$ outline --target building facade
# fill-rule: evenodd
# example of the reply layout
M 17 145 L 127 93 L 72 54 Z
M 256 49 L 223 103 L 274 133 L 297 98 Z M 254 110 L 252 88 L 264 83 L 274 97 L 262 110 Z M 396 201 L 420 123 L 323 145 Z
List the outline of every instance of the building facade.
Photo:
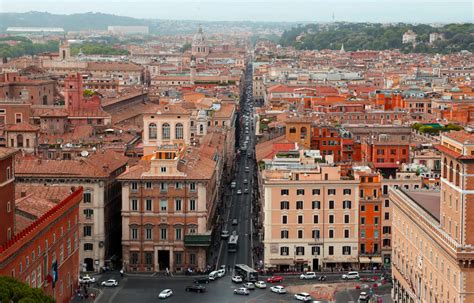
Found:
M 14 182 L 15 178 L 14 173 L 14 156 L 17 150 L 4 148 L 0 148 L 0 222 L 3 222 L 0 225 L 0 245 L 4 244 L 11 239 L 14 234 L 14 209 L 15 191 Z

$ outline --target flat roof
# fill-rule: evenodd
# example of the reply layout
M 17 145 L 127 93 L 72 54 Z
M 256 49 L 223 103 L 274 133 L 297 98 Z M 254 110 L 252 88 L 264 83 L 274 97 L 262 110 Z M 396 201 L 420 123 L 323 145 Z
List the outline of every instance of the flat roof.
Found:
M 439 222 L 440 220 L 440 200 L 441 196 L 439 191 L 417 191 L 401 190 L 428 213 Z

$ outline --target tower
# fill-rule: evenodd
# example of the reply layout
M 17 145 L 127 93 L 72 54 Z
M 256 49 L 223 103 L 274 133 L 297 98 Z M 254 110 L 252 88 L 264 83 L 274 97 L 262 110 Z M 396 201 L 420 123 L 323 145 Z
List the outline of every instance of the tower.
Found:
M 82 77 L 78 72 L 77 74 L 68 75 L 64 82 L 64 87 L 63 92 L 65 100 L 65 104 L 66 108 L 75 109 L 80 108 L 80 104 L 83 96 L 83 92 Z
M 69 60 L 70 58 L 70 46 L 67 39 L 61 42 L 59 49 L 59 56 L 60 60 L 65 61 Z
M 191 84 L 194 84 L 196 75 L 196 64 L 195 57 L 193 56 L 191 56 L 190 67 L 190 80 Z
M 202 28 L 203 27 L 199 26 L 198 32 L 194 35 L 192 43 L 191 53 L 193 56 L 200 57 L 204 57 L 208 55 L 209 53 L 209 46 L 205 37 L 203 33 Z

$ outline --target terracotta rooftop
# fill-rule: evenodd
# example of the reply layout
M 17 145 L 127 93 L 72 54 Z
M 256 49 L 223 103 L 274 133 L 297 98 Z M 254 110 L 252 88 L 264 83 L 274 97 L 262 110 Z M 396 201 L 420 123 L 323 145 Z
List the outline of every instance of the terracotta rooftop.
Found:
M 0 147 L 0 160 L 2 160 L 8 157 L 12 156 L 18 152 L 18 150 L 10 148 L 8 148 Z
M 6 125 L 5 129 L 8 131 L 13 132 L 34 132 L 39 131 L 39 127 L 32 125 L 28 123 L 24 122 L 25 123 L 15 124 L 10 124 Z
M 452 131 L 448 133 L 443 134 L 443 136 L 459 142 L 465 144 L 474 144 L 474 135 L 473 133 L 469 133 L 463 130 L 459 131 Z

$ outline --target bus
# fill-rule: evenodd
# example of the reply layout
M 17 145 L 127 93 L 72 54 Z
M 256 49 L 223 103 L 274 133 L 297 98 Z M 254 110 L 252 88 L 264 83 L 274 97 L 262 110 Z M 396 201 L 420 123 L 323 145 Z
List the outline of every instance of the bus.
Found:
M 228 244 L 228 252 L 236 252 L 237 250 L 238 239 L 238 235 L 234 233 L 229 237 Z
M 241 276 L 244 281 L 252 282 L 256 282 L 258 279 L 258 272 L 252 268 L 245 264 L 236 264 L 234 270 L 235 268 L 235 274 Z

